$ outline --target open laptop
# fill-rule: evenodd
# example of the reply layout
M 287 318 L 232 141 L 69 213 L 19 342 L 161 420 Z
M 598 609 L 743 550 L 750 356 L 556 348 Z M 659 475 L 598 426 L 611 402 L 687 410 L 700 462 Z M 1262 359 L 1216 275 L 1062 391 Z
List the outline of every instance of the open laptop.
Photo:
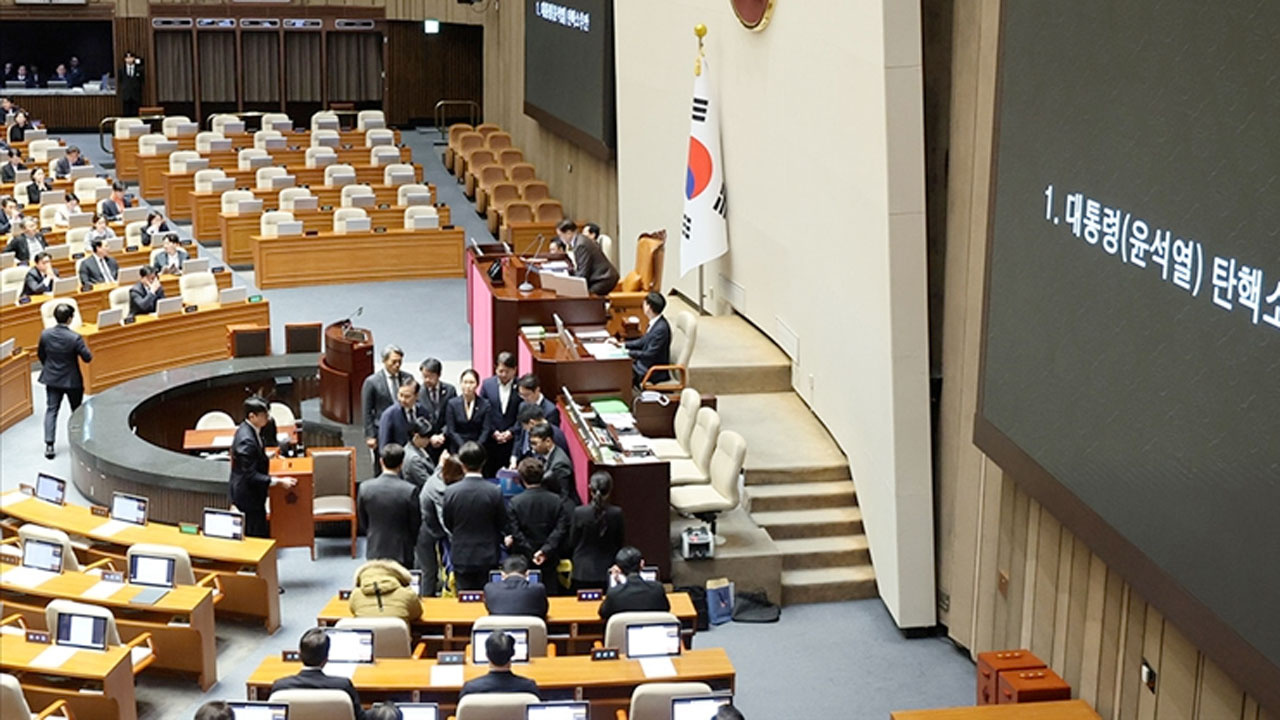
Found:
M 525 715 L 526 720 L 588 720 L 590 710 L 588 701 L 568 701 L 560 702 L 532 703 L 526 706 Z
M 145 525 L 147 521 L 149 499 L 144 497 L 118 492 L 113 492 L 110 516 L 112 520 L 139 525 Z
M 65 243 L 51 245 L 46 248 L 46 252 L 49 252 L 51 259 L 58 260 L 64 260 L 71 257 L 71 246 Z
M 170 315 L 181 314 L 183 306 L 181 297 L 167 297 L 158 300 L 156 307 L 156 316 L 163 317 Z
M 59 613 L 54 644 L 70 647 L 103 651 L 107 646 L 106 640 L 107 634 L 107 619 L 103 617 L 72 613 Z
M 244 515 L 238 512 L 209 508 L 205 508 L 203 512 L 202 524 L 204 536 L 233 540 L 244 540 Z
M 61 573 L 63 569 L 63 556 L 64 546 L 60 543 L 34 538 L 26 538 L 22 544 L 22 556 L 21 563 L 22 567 L 50 573 Z
M 536 569 L 532 570 L 528 570 L 526 574 L 528 582 L 531 584 L 541 584 L 541 571 Z M 491 570 L 489 577 L 489 582 L 501 582 L 502 578 L 502 570 Z
M 183 270 L 184 274 L 191 274 L 210 270 L 210 259 L 206 257 L 200 258 L 192 258 L 186 261 L 183 266 Z
M 97 168 L 92 165 L 71 166 L 69 177 L 73 181 L 78 179 L 96 177 L 97 173 Z
M 529 662 L 528 630 L 524 629 L 517 629 L 513 628 L 500 630 L 511 636 L 515 643 L 513 662 Z M 473 630 L 471 639 L 472 649 L 472 663 L 478 665 L 486 665 L 488 661 L 485 645 L 488 638 L 495 630 Z
M 239 701 L 228 701 L 228 705 L 232 713 L 233 720 L 288 720 L 288 705 L 283 703 Z
M 48 133 L 47 129 L 41 128 L 36 129 L 28 129 L 25 134 L 25 139 L 28 143 L 39 140 L 48 140 Z
M 121 268 L 117 277 L 117 283 L 121 286 L 126 286 L 135 283 L 140 280 L 141 276 L 142 266 Z
M 68 81 L 64 80 L 49 80 L 46 85 L 47 88 L 52 89 L 66 89 L 68 86 Z
M 663 657 L 679 656 L 681 651 L 680 628 L 679 623 L 643 623 L 627 626 L 626 631 L 626 655 L 630 658 Z
M 52 288 L 51 293 L 56 296 L 61 296 L 76 293 L 80 287 L 79 278 L 75 276 L 55 279 Z
M 176 562 L 174 558 L 138 553 L 129 557 L 129 573 L 128 580 L 130 584 L 145 586 L 142 591 L 137 594 L 129 601 L 133 604 L 148 605 L 153 604 L 165 595 L 174 585 Z
M 374 631 L 367 629 L 341 629 L 331 628 L 326 630 L 330 643 L 328 663 L 372 663 L 374 659 Z
M 284 221 L 277 223 L 275 229 L 277 237 L 287 237 L 303 235 L 303 222 L 294 220 L 292 221 Z
M 14 354 L 15 338 L 11 338 L 0 343 L 0 360 L 8 358 Z
M 368 217 L 357 217 L 350 218 L 345 221 L 346 232 L 368 232 L 371 227 L 371 219 Z
M 61 204 L 65 202 L 65 191 L 61 190 L 44 190 L 41 194 L 40 205 Z
M 219 295 L 219 303 L 226 304 L 243 303 L 247 298 L 247 289 L 243 286 L 233 287 L 220 290 Z
M 389 175 L 387 185 L 398 186 L 412 183 L 416 180 L 414 171 L 408 170 L 394 170 Z
M 731 704 L 733 695 L 726 693 L 718 693 L 708 696 L 698 696 L 672 697 L 670 720 L 713 720 L 719 708 Z
M 400 710 L 401 714 L 402 720 L 440 720 L 439 710 L 437 704 L 433 703 L 397 703 L 396 707 Z
M 81 212 L 76 213 L 71 213 L 68 217 L 68 228 L 90 227 L 92 225 L 93 213 Z
M 145 221 L 150 209 L 143 207 L 132 207 L 130 208 L 125 208 L 122 213 L 122 220 L 126 223 L 140 221 Z
M 106 309 L 100 310 L 97 316 L 96 324 L 99 329 L 121 324 L 124 317 L 124 308 L 115 308 L 113 309 Z
M 423 191 L 418 191 L 414 192 L 406 192 L 404 196 L 405 201 L 404 206 L 427 206 L 431 205 L 431 196 L 429 192 Z
M 43 473 L 39 473 L 36 478 L 35 485 L 35 497 L 57 505 L 65 505 L 66 491 L 66 481 L 62 479 Z

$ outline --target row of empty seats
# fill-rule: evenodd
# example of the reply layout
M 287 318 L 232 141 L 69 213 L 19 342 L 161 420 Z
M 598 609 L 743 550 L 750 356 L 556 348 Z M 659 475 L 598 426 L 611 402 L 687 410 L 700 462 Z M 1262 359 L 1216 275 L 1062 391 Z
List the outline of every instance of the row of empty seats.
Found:
M 353 166 L 346 164 L 334 164 L 324 168 L 323 187 L 342 187 L 351 186 L 356 183 L 356 171 Z M 417 183 L 416 170 L 412 165 L 405 163 L 395 163 L 385 167 L 383 171 L 383 184 L 389 186 L 403 186 Z M 231 179 L 223 169 L 197 169 L 193 179 L 196 192 L 214 191 L 219 185 L 226 186 L 221 181 Z M 262 190 L 270 190 L 279 186 L 272 178 L 283 178 L 291 176 L 288 168 L 270 165 L 258 168 L 254 173 L 255 187 Z M 185 159 L 171 159 L 170 164 L 173 172 L 186 172 Z M 242 164 L 238 170 L 245 171 L 252 170 L 252 164 Z
M 198 134 L 198 125 L 186 116 L 166 116 L 161 122 L 161 135 L 171 138 Z M 210 131 L 220 135 L 244 132 L 244 120 L 233 114 L 217 114 L 210 119 Z M 115 138 L 124 139 L 145 134 L 146 130 L 140 130 L 132 128 L 150 128 L 149 124 L 139 118 L 119 118 L 115 121 L 113 133 Z M 333 111 L 319 111 L 312 115 L 309 125 L 311 131 L 339 131 L 341 117 Z M 385 128 L 385 115 L 380 110 L 365 110 L 358 113 L 356 128 L 360 133 Z M 264 113 L 260 120 L 262 128 L 279 132 L 281 128 L 295 128 L 292 119 L 285 113 Z

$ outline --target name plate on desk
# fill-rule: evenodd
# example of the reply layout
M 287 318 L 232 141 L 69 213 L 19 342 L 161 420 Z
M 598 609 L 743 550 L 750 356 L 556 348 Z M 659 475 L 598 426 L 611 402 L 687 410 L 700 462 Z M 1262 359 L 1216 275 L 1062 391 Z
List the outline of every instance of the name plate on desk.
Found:
M 442 665 L 463 665 L 465 662 L 465 653 L 460 651 L 442 651 L 437 654 L 437 664 Z
M 616 660 L 620 658 L 619 650 L 615 648 L 597 648 L 592 650 L 592 661 Z
M 458 601 L 461 603 L 480 603 L 484 602 L 484 591 L 458 591 Z
M 25 638 L 28 643 L 45 644 L 50 644 L 50 634 L 46 631 L 27 630 L 25 633 Z
M 597 589 L 585 589 L 577 591 L 577 600 L 581 602 L 593 602 L 600 601 L 603 596 L 603 590 Z

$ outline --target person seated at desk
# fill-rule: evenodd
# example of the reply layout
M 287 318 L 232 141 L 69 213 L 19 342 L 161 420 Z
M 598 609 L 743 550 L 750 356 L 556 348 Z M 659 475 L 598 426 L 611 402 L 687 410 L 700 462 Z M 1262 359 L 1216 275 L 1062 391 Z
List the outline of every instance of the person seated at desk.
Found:
M 409 443 L 415 421 L 426 416 L 426 410 L 418 403 L 419 391 L 419 383 L 411 377 L 400 384 L 397 394 L 397 402 L 385 409 L 378 422 L 378 448 L 393 444 L 403 446 Z
M 16 183 L 16 171 L 26 169 L 20 149 L 10 147 L 7 151 L 7 157 L 6 161 L 0 168 L 0 183 Z
M 619 274 L 605 255 L 597 242 L 579 233 L 577 223 L 567 219 L 560 222 L 556 228 L 557 235 L 568 250 L 574 267 L 573 274 L 586 280 L 590 293 L 597 295 L 606 295 L 614 289 L 619 279 Z
M 13 121 L 15 116 L 20 110 L 16 103 L 9 97 L 0 98 L 0 121 L 7 125 Z M 6 63 L 4 80 L 7 81 L 12 78 L 11 64 Z
M 54 282 L 58 277 L 56 270 L 52 265 L 52 259 L 49 253 L 41 251 L 34 256 L 35 260 L 24 279 L 24 284 L 21 292 L 21 296 L 31 296 L 48 294 L 52 292 Z
M 364 712 L 360 702 L 359 695 L 350 679 L 327 675 L 322 670 L 328 659 L 330 640 L 324 628 L 311 628 L 302 635 L 299 644 L 299 655 L 304 667 L 298 674 L 277 679 L 271 687 L 271 693 L 282 690 L 309 689 L 335 689 L 345 691 L 351 699 L 355 720 L 364 720 Z
M 366 561 L 355 573 L 354 588 L 349 598 L 349 609 L 354 617 L 396 617 L 409 624 L 420 618 L 422 614 L 422 604 L 418 595 L 411 586 L 412 576 L 406 568 L 393 560 L 375 560 Z
M 117 238 L 116 232 L 108 226 L 107 218 L 104 215 L 98 214 L 94 214 L 92 221 L 92 228 L 86 235 L 86 243 L 96 239 L 108 240 Z
M 150 263 L 158 273 L 177 275 L 181 273 L 183 267 L 189 256 L 187 250 L 180 245 L 177 233 L 165 233 L 163 242 L 163 246 L 154 251 L 150 258 Z
M 383 445 L 380 451 L 381 475 L 358 484 L 356 505 L 360 526 L 366 528 L 366 560 L 389 559 L 397 561 L 403 566 L 412 566 L 420 521 L 419 512 L 418 489 L 400 476 L 405 456 L 404 446 L 394 443 Z
M 33 88 L 37 87 L 37 82 L 36 75 L 29 72 L 27 66 L 24 64 L 18 66 L 17 70 L 14 75 L 9 81 L 12 82 L 22 82 L 26 88 Z
M 81 68 L 79 59 L 75 56 L 70 56 L 68 63 L 68 79 L 69 87 L 80 87 L 84 85 L 86 77 L 82 68 Z
M 89 165 L 87 159 L 82 156 L 80 149 L 76 146 L 72 145 L 67 147 L 64 157 L 57 160 L 54 165 L 54 174 L 56 179 L 70 178 L 72 167 L 84 167 Z
M 538 406 L 543 410 L 544 417 L 552 426 L 561 427 L 560 414 L 555 402 L 548 398 L 542 393 L 539 379 L 532 373 L 528 373 L 517 379 L 517 389 L 521 398 L 524 402 Z
M 78 276 L 82 285 L 93 285 L 116 282 L 119 274 L 118 262 L 112 257 L 106 242 L 101 240 L 96 240 L 89 243 L 91 254 L 83 259 L 80 263 Z
M 112 183 L 111 192 L 110 196 L 101 203 L 100 211 L 111 220 L 118 220 L 123 214 L 123 210 L 135 206 L 125 194 L 125 185 L 117 180 Z
M 14 117 L 13 124 L 8 127 L 8 140 L 12 143 L 25 142 L 25 133 L 29 130 L 34 129 L 31 125 L 24 111 L 18 111 Z
M 536 458 L 525 458 L 518 466 L 520 480 L 525 489 L 511 499 L 509 509 L 512 520 L 512 541 L 508 546 L 514 554 L 510 557 L 524 557 L 543 570 L 544 585 L 553 590 L 560 584 L 553 579 L 568 535 L 571 508 L 567 507 L 559 493 L 544 485 L 544 463 Z
M 235 720 L 235 716 L 234 712 L 226 701 L 220 700 L 213 700 L 205 703 L 198 708 L 194 716 L 194 720 Z
M 606 623 L 612 615 L 619 612 L 638 611 L 655 611 L 666 612 L 670 610 L 670 604 L 663 586 L 659 583 L 644 579 L 639 573 L 644 566 L 641 552 L 633 546 L 625 546 L 615 554 L 614 565 L 609 569 L 610 576 L 617 584 L 609 588 L 598 610 L 599 617 Z
M 21 231 L 23 218 L 18 201 L 12 197 L 6 196 L 0 199 L 0 235 L 4 234 L 17 233 Z
M 459 693 L 459 699 L 474 693 L 529 693 L 540 697 L 538 686 L 534 680 L 514 674 L 510 667 L 515 651 L 515 640 L 507 633 L 502 631 L 494 631 L 486 640 L 485 648 L 490 668 L 488 674 L 473 679 L 465 683 Z
M 140 267 L 140 280 L 130 289 L 129 298 L 129 309 L 128 316 L 132 317 L 142 314 L 151 314 L 155 312 L 158 301 L 166 296 L 155 269 L 147 265 Z
M 47 178 L 44 168 L 36 167 L 31 170 L 31 182 L 26 186 L 27 202 L 30 205 L 38 205 L 41 203 L 42 193 L 48 191 L 54 190 L 53 182 Z
M 459 386 L 462 394 L 449 400 L 445 410 L 446 430 L 450 448 L 455 452 L 468 442 L 484 443 L 492 432 L 492 421 L 490 407 L 488 401 L 477 394 L 479 379 L 478 372 L 469 368 L 461 374 Z
M 484 600 L 486 609 L 490 615 L 512 615 L 531 616 L 546 620 L 549 607 L 546 586 L 540 583 L 530 583 L 527 577 L 528 562 L 522 554 L 512 554 L 507 557 L 502 566 L 501 580 L 488 582 L 484 587 Z
M 69 227 L 70 216 L 82 212 L 78 197 L 72 192 L 66 192 L 64 196 L 64 203 L 56 210 L 54 221 L 54 226 L 64 228 Z
M 66 65 L 60 62 L 55 68 L 54 74 L 48 79 L 48 82 L 61 82 L 66 83 L 69 88 L 71 85 L 71 77 Z
M 33 217 L 25 217 L 20 221 L 21 230 L 12 236 L 4 251 L 13 253 L 18 264 L 26 265 L 31 263 L 32 258 L 47 248 L 47 243 L 38 228 L 38 220 Z
M 569 544 L 572 549 L 572 583 L 575 590 L 587 588 L 602 589 L 608 586 L 609 569 L 618 551 L 623 545 L 625 534 L 624 518 L 621 508 L 608 503 L 613 483 L 610 473 L 599 471 L 591 475 L 589 482 L 590 503 L 575 508 L 570 519 L 570 539 Z
M 633 361 L 633 384 L 639 386 L 645 375 L 652 366 L 670 364 L 670 350 L 671 334 L 669 324 L 661 314 L 666 306 L 666 299 L 658 292 L 649 292 L 643 303 L 643 310 L 649 321 L 648 329 L 641 337 L 626 341 L 625 346 Z M 665 382 L 669 377 L 669 373 L 665 370 L 656 372 L 650 379 L 651 382 Z

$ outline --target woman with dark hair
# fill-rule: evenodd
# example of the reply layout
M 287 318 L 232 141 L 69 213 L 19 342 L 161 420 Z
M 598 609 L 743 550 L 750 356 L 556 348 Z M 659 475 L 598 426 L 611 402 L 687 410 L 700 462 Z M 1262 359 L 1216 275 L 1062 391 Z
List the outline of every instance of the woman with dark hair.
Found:
M 466 369 L 461 375 L 459 386 L 460 394 L 448 401 L 445 411 L 446 434 L 451 452 L 457 452 L 465 442 L 483 443 L 492 433 L 492 424 L 490 406 L 486 399 L 478 395 L 477 391 L 480 383 L 478 373 L 473 369 Z
M 141 241 L 144 246 L 151 246 L 157 237 L 172 232 L 163 214 L 156 211 L 149 211 L 142 230 L 142 239 Z
M 624 526 L 622 509 L 608 502 L 612 489 L 612 477 L 606 472 L 601 471 L 591 475 L 588 485 L 590 500 L 588 504 L 577 507 L 573 510 L 570 526 L 570 546 L 572 550 L 572 582 L 574 590 L 586 588 L 604 589 L 608 587 L 609 570 L 619 549 L 624 545 Z

